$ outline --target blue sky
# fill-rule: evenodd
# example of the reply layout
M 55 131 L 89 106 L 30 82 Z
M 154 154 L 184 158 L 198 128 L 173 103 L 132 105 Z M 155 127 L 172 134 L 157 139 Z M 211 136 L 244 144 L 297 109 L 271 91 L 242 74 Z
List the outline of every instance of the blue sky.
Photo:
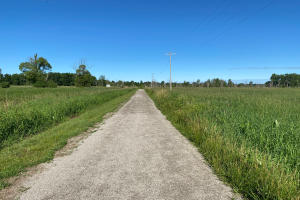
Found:
M 172 81 L 185 81 L 205 80 L 209 78 L 221 78 L 226 80 L 230 78 L 239 82 L 244 81 L 264 82 L 274 73 L 280 74 L 287 73 L 300 73 L 300 1 L 294 0 L 279 0 L 255 15 L 253 14 L 275 0 L 214 0 L 210 1 L 198 0 L 163 0 L 125 0 L 104 1 L 88 0 L 26 0 L 13 0 L 7 1 L 1 0 L 0 5 L 0 67 L 3 73 L 20 73 L 18 66 L 36 53 L 49 61 L 53 68 L 52 72 L 74 72 L 71 66 L 81 58 L 86 58 L 92 66 L 90 70 L 92 74 L 97 77 L 103 74 L 111 80 L 118 80 L 122 79 L 130 81 L 150 81 L 152 72 L 157 81 L 169 81 L 169 57 L 164 54 L 171 51 L 177 54 L 172 57 Z M 240 24 L 237 24 L 251 15 L 254 15 Z M 187 36 L 187 40 L 181 41 Z

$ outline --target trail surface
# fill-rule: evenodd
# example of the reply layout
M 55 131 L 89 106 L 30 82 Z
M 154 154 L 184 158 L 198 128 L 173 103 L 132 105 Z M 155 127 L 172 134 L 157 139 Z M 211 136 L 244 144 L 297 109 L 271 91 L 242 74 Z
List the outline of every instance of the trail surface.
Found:
M 68 156 L 57 158 L 49 164 L 48 169 L 30 178 L 24 185 L 28 190 L 21 196 L 21 200 L 48 199 L 119 199 L 215 199 L 231 199 L 232 195 L 231 189 L 218 180 L 211 170 L 205 163 L 201 155 L 165 118 L 155 106 L 153 102 L 147 95 L 144 90 L 139 90 L 124 107 L 120 109 L 118 113 L 106 120 L 104 124 L 94 133 L 82 142 L 74 152 Z

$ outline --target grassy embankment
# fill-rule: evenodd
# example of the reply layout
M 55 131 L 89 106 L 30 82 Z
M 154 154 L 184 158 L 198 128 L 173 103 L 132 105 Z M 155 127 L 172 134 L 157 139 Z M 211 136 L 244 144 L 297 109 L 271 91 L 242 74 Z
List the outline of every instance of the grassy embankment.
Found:
M 17 175 L 28 167 L 34 166 L 52 159 L 56 150 L 60 149 L 66 144 L 68 139 L 85 131 L 96 123 L 102 121 L 103 115 L 116 109 L 118 105 L 133 95 L 137 89 L 109 90 L 102 88 L 62 88 L 60 92 L 52 89 L 49 90 L 50 95 L 45 91 L 44 96 L 38 92 L 38 99 L 31 98 L 29 101 L 16 103 L 8 106 L 6 111 L 1 110 L 1 115 L 7 118 L 1 118 L 0 127 L 11 127 L 11 129 L 0 129 L 11 131 L 12 137 L 5 137 L 9 142 L 2 142 L 2 147 L 0 150 L 0 189 L 8 186 L 7 178 Z M 25 92 L 36 92 L 34 87 Z M 26 126 L 20 126 L 20 124 L 29 124 Z M 75 116 L 79 116 L 73 119 L 67 120 Z M 14 122 L 13 118 L 17 119 Z
M 35 134 L 42 131 L 71 117 L 73 117 L 81 113 L 86 110 L 101 104 L 119 96 L 123 95 L 131 90 L 121 90 L 101 88 L 76 88 L 72 87 L 68 88 L 64 87 L 55 89 L 41 89 L 25 87 L 13 87 L 15 88 L 4 89 L 0 90 L 0 149 L 13 143 L 17 140 L 21 139 L 26 136 Z
M 147 90 L 147 92 L 154 101 L 156 105 L 167 117 L 178 130 L 198 147 L 200 151 L 221 179 L 228 183 L 237 191 L 241 193 L 246 197 L 252 199 L 300 199 L 299 191 L 300 153 L 300 108 L 298 103 L 300 99 L 300 94 L 298 89 L 226 88 L 175 88 L 171 93 L 166 90 Z

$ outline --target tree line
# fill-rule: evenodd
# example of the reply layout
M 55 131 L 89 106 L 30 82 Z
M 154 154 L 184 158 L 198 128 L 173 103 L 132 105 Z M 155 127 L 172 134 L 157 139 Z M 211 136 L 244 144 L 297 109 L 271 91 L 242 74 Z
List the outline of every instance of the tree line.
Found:
M 151 82 L 147 82 L 139 81 L 141 82 L 127 81 L 108 81 L 103 74 L 98 79 L 89 72 L 89 67 L 85 58 L 81 59 L 76 63 L 73 66 L 75 73 L 69 73 L 47 72 L 53 70 L 51 65 L 44 57 L 38 57 L 36 53 L 34 56 L 29 58 L 28 62 L 22 62 L 19 66 L 20 74 L 3 74 L 0 68 L 0 87 L 5 88 L 9 87 L 11 85 L 32 85 L 36 87 L 46 87 L 69 86 L 85 87 L 96 86 L 105 86 L 109 84 L 113 86 L 127 87 L 136 86 L 141 88 L 145 87 L 169 87 L 171 83 L 162 81 L 160 82 L 155 81 Z M 251 81 L 237 84 L 230 79 L 227 81 L 217 78 L 211 79 L 201 82 L 199 78 L 196 82 L 185 81 L 180 83 L 174 82 L 172 83 L 172 87 L 299 87 L 300 81 L 300 74 L 295 73 L 278 75 L 274 73 L 270 78 L 270 80 L 264 84 L 256 84 Z
M 5 88 L 9 87 L 11 85 L 31 85 L 37 87 L 46 87 L 69 86 L 85 87 L 96 86 L 105 86 L 110 81 L 106 80 L 104 74 L 98 79 L 89 72 L 86 59 L 80 59 L 73 67 L 76 73 L 60 73 L 46 72 L 52 70 L 52 66 L 46 59 L 35 54 L 32 58 L 31 56 L 28 61 L 20 63 L 19 68 L 21 72 L 20 74 L 3 74 L 0 68 L 0 87 Z
M 279 75 L 274 73 L 270 78 L 270 81 L 266 82 L 265 85 L 269 87 L 299 87 L 300 85 L 300 74 L 293 73 L 289 74 L 288 73 Z
M 174 82 L 172 83 L 172 87 L 299 87 L 300 85 L 300 74 L 293 73 L 289 74 L 284 74 L 278 75 L 274 73 L 270 78 L 270 81 L 265 82 L 267 83 L 261 84 L 253 83 L 253 81 L 241 83 L 235 83 L 230 79 L 227 81 L 217 78 L 212 79 L 208 79 L 205 81 L 201 82 L 199 78 L 196 82 L 182 81 L 184 82 Z M 161 82 L 154 81 L 153 84 L 154 87 L 169 87 L 171 83 L 163 81 Z
M 253 81 L 242 83 L 235 83 L 230 79 L 227 81 L 217 78 L 213 78 L 215 79 L 207 79 L 206 81 L 202 81 L 202 83 L 199 78 L 196 82 L 182 81 L 184 82 L 172 82 L 172 87 L 261 87 L 265 85 L 263 84 L 259 84 L 253 83 Z M 154 87 L 169 87 L 171 83 L 163 81 L 161 82 L 154 81 L 153 84 Z

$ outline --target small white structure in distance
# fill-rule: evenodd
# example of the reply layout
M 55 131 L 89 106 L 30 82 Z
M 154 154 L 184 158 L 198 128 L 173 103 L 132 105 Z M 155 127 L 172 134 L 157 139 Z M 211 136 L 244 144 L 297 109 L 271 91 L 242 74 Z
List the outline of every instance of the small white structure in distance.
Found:
M 110 84 L 107 84 L 106 87 L 110 87 Z

